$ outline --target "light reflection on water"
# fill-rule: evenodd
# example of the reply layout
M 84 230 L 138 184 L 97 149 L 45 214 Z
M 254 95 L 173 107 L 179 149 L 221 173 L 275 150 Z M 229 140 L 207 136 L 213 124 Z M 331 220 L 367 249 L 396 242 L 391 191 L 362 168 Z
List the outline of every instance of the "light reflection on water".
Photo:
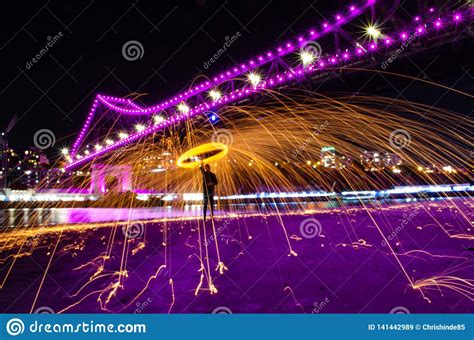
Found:
M 0 227 L 30 226 L 64 224 L 90 223 L 116 221 L 139 220 L 184 217 L 197 217 L 202 215 L 202 205 L 187 205 L 183 208 L 179 208 L 168 206 L 164 207 L 142 208 L 65 208 L 39 209 L 6 209 L 0 210 Z M 236 204 L 215 210 L 215 215 L 224 214 L 230 211 L 234 213 L 240 214 L 262 212 L 268 212 L 303 209 L 318 209 L 333 208 L 343 206 L 349 206 L 360 205 L 360 202 L 325 201 L 325 202 L 272 203 L 250 204 Z M 384 203 L 402 203 L 414 200 L 398 199 L 396 200 L 384 201 Z

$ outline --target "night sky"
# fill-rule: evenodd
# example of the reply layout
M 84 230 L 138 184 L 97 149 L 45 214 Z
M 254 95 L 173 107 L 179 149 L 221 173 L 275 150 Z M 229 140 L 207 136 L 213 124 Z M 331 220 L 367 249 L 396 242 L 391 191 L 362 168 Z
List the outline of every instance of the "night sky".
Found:
M 145 104 L 153 104 L 185 88 L 196 75 L 203 73 L 211 75 L 301 32 L 347 5 L 348 1 L 205 1 L 139 1 L 135 2 L 117 1 L 112 2 L 80 0 L 76 1 L 10 1 L 2 3 L 1 17 L 0 88 L 1 111 L 0 130 L 5 130 L 15 115 L 17 120 L 9 136 L 10 146 L 31 146 L 34 133 L 43 128 L 52 130 L 57 138 L 56 148 L 70 144 L 82 125 L 95 94 L 99 92 L 117 96 L 123 96 L 135 91 L 149 94 L 143 99 Z M 472 52 L 472 37 L 470 42 L 454 42 L 437 49 L 397 61 L 391 70 L 444 84 L 468 92 L 473 91 Z M 326 92 L 361 92 L 401 97 L 443 107 L 468 115 L 472 114 L 472 102 L 468 103 L 465 98 L 425 85 L 399 79 L 390 79 L 389 83 L 382 77 L 365 74 L 332 81 L 319 89 Z M 125 60 L 122 55 L 122 46 L 129 40 L 138 40 L 144 47 L 144 57 L 134 62 Z M 203 65 L 225 44 L 225 38 L 237 33 L 242 35 L 208 71 Z M 56 36 L 60 31 L 62 36 L 44 56 L 28 69 L 26 65 L 44 46 L 48 38 Z M 413 5 L 413 0 L 406 7 Z

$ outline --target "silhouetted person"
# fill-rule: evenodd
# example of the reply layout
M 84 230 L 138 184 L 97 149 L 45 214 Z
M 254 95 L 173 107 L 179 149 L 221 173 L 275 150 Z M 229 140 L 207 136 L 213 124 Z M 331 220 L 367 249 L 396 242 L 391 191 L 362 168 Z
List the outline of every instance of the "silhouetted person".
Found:
M 203 177 L 203 216 L 204 222 L 206 221 L 207 209 L 208 203 L 210 206 L 211 218 L 213 217 L 214 207 L 214 199 L 215 187 L 218 183 L 217 178 L 215 174 L 211 172 L 211 168 L 209 164 L 200 167 Z

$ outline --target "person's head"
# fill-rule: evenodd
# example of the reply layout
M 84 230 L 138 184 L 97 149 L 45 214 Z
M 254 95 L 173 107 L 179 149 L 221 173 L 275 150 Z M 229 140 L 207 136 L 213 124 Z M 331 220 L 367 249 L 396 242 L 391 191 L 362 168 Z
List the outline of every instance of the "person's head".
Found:
M 208 164 L 205 164 L 204 168 L 206 172 L 210 172 L 211 168 L 212 167 Z

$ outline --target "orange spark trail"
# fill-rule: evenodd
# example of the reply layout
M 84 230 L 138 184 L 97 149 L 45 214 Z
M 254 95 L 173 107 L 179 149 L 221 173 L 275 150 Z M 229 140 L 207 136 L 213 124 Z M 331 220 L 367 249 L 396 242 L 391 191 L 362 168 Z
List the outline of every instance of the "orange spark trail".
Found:
M 51 252 L 50 258 L 48 262 L 48 264 L 44 272 L 44 274 L 41 281 L 39 286 L 35 297 L 31 308 L 30 310 L 30 314 L 33 313 L 34 309 L 42 287 L 48 271 L 50 267 L 51 263 L 56 251 L 58 245 L 61 239 L 62 233 L 62 231 L 59 235 L 56 243 L 52 253 Z

